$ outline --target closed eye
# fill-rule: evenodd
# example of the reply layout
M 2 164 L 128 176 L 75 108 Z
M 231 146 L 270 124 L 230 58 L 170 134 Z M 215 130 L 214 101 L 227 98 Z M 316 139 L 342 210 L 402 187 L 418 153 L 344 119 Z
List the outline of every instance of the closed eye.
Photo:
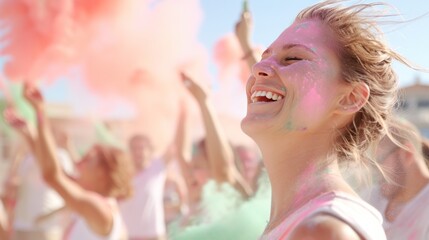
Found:
M 294 57 L 287 57 L 283 60 L 288 61 L 297 61 L 304 60 L 302 58 Z

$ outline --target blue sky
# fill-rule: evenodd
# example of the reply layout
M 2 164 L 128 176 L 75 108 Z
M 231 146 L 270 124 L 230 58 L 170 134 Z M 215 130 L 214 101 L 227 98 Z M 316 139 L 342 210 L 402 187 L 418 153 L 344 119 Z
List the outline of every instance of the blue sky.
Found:
M 429 69 L 429 0 L 389 0 L 384 2 L 388 3 L 396 7 L 405 19 L 412 19 L 425 14 L 428 15 L 405 24 L 395 25 L 387 29 L 389 31 L 386 36 L 389 42 L 391 47 L 416 64 Z M 281 31 L 291 23 L 298 12 L 305 7 L 318 2 L 314 0 L 302 0 L 298 1 L 286 0 L 249 0 L 249 7 L 252 14 L 254 23 L 253 42 L 258 45 L 267 46 L 278 36 Z M 200 0 L 204 15 L 202 24 L 199 33 L 199 39 L 210 54 L 215 43 L 219 38 L 232 31 L 241 11 L 242 5 L 242 0 Z M 74 94 L 76 93 L 76 89 L 72 91 L 66 80 L 59 80 L 52 85 L 43 89 L 48 100 L 53 101 L 73 103 Z M 420 76 L 423 82 L 429 84 L 429 74 L 415 71 L 396 63 L 394 66 L 399 76 L 400 82 L 400 86 L 404 86 L 412 84 L 416 76 Z M 212 63 L 209 70 L 214 74 L 216 69 Z M 88 95 L 88 102 L 94 102 Z
M 397 24 L 385 29 L 387 32 L 386 36 L 391 47 L 416 64 L 429 69 L 429 0 L 389 0 L 383 1 L 397 8 L 404 17 L 404 19 L 412 19 L 428 13 L 428 15 L 405 24 Z M 253 42 L 259 45 L 268 46 L 282 31 L 286 27 L 291 23 L 298 12 L 302 9 L 319 1 L 311 0 L 302 0 L 298 1 L 290 0 L 249 0 L 249 8 L 252 13 L 254 25 Z M 200 38 L 203 43 L 209 49 L 213 46 L 215 42 L 219 37 L 228 32 L 232 32 L 234 25 L 238 18 L 242 5 L 242 0 L 201 0 L 205 15 L 200 34 Z M 401 86 L 409 85 L 413 83 L 416 76 L 420 76 L 423 82 L 429 84 L 429 74 L 415 71 L 396 63 L 394 66 L 399 76 Z

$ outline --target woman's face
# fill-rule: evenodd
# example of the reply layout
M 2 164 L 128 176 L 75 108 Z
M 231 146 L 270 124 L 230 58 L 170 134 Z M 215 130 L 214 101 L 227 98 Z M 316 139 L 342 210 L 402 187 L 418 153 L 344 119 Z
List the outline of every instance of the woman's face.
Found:
M 87 153 L 77 165 L 77 168 L 79 172 L 79 182 L 87 189 L 92 190 L 96 189 L 95 186 L 99 183 L 103 183 L 107 182 L 107 168 L 106 163 L 102 162 L 103 161 L 100 156 L 100 154 L 96 148 L 91 148 Z
M 151 159 L 149 159 L 152 153 L 152 147 L 148 139 L 142 137 L 140 138 L 136 138 L 132 140 L 131 141 L 129 145 L 130 154 L 133 161 L 136 169 L 139 170 L 143 169 L 145 167 L 145 163 L 150 160 Z
M 337 103 L 344 84 L 341 79 L 340 63 L 336 51 L 336 42 L 333 34 L 330 29 L 317 20 L 303 20 L 293 24 L 282 33 L 269 47 L 262 55 L 262 60 L 253 66 L 252 73 L 247 84 L 247 98 L 248 102 L 247 115 L 242 122 L 242 128 L 248 134 L 265 133 L 271 129 L 275 132 L 312 131 L 317 131 L 324 128 L 323 125 L 329 122 Z

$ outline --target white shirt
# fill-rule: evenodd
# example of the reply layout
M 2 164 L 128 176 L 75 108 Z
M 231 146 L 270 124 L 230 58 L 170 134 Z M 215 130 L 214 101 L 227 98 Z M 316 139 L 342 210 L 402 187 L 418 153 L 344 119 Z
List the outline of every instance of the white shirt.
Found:
M 404 205 L 402 209 L 393 222 L 388 221 L 384 216 L 386 208 L 388 204 L 388 200 L 381 195 L 379 187 L 375 187 L 369 196 L 368 201 L 371 204 L 383 214 L 384 220 L 383 226 L 385 230 L 387 238 L 390 240 L 425 240 L 429 239 L 429 185 L 427 185 L 412 199 Z
M 165 227 L 163 201 L 163 195 L 166 178 L 166 168 L 163 159 L 154 159 L 151 164 L 151 165 L 134 177 L 133 183 L 134 187 L 134 194 L 131 198 L 120 202 L 119 206 L 130 238 L 148 238 L 162 236 L 166 233 Z
M 28 155 L 21 163 L 18 170 L 18 174 L 20 179 L 20 184 L 18 188 L 16 208 L 15 207 L 14 227 L 16 230 L 29 231 L 61 230 L 64 222 L 61 215 L 52 218 L 40 224 L 35 223 L 36 218 L 63 207 L 64 203 L 63 199 L 43 181 L 39 167 L 37 165 L 36 160 L 32 155 Z M 72 174 L 74 165 L 71 159 L 65 150 L 59 149 L 57 151 L 59 163 L 67 174 Z
M 260 238 L 262 240 L 281 240 L 288 239 L 288 237 L 293 231 L 303 220 L 320 213 L 325 213 L 340 219 L 345 222 L 350 226 L 366 240 L 387 240 L 382 225 L 382 216 L 375 208 L 358 198 L 342 192 L 330 192 L 313 199 L 287 217 L 281 224 Z
M 116 200 L 110 198 L 105 200 L 110 202 L 113 212 L 113 219 L 112 228 L 108 236 L 104 237 L 105 236 L 100 236 L 93 232 L 90 228 L 86 222 L 84 218 L 76 215 L 74 220 L 71 226 L 70 232 L 66 233 L 64 239 L 67 240 L 122 240 L 126 236 L 125 231 L 126 231 L 123 222 L 122 218 L 118 209 Z

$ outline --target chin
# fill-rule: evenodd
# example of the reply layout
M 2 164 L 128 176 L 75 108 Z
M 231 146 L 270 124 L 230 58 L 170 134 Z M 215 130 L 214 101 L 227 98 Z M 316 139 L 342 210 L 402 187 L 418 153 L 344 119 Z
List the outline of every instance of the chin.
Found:
M 241 128 L 244 133 L 250 137 L 252 137 L 255 132 L 256 134 L 257 130 L 256 130 L 258 127 L 254 120 L 250 119 L 246 116 L 241 121 Z
M 248 115 L 242 119 L 241 124 L 241 128 L 244 133 L 250 137 L 255 140 L 258 136 L 265 135 L 269 134 L 269 129 L 273 129 L 275 125 L 273 121 L 273 119 L 262 118 L 254 117 Z

